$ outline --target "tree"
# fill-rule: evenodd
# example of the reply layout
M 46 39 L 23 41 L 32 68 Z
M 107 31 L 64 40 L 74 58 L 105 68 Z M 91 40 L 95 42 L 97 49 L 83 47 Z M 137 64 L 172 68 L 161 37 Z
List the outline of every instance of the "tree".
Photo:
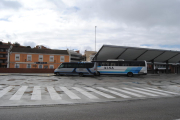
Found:
M 11 42 L 8 41 L 8 45 L 11 45 Z
M 17 42 L 15 42 L 14 44 L 15 46 L 19 46 L 21 45 Z

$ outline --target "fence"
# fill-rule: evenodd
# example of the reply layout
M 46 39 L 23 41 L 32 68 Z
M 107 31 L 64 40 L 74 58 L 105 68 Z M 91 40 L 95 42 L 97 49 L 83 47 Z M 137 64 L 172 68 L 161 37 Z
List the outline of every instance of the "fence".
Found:
M 54 69 L 44 69 L 30 68 L 0 68 L 0 73 L 54 73 Z

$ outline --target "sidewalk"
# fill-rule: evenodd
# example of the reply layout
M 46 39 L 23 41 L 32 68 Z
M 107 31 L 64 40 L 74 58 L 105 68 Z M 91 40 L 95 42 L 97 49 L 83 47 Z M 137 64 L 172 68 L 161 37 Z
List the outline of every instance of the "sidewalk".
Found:
M 54 76 L 54 73 L 0 73 L 0 76 L 9 76 L 13 75 L 22 76 Z

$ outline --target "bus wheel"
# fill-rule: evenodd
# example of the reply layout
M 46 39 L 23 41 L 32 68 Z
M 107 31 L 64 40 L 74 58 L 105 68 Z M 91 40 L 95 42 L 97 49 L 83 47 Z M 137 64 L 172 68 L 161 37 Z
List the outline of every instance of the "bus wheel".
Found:
M 82 77 L 83 77 L 83 73 L 79 73 L 79 76 Z
M 127 75 L 128 77 L 132 77 L 133 75 L 133 73 L 132 72 L 128 72 Z
M 97 72 L 96 75 L 99 76 L 100 76 L 100 72 Z

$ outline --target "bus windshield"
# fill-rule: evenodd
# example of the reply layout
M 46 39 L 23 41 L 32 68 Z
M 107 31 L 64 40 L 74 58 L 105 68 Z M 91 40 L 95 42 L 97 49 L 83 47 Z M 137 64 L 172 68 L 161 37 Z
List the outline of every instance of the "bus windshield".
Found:
M 64 66 L 63 62 L 58 68 L 63 68 Z

